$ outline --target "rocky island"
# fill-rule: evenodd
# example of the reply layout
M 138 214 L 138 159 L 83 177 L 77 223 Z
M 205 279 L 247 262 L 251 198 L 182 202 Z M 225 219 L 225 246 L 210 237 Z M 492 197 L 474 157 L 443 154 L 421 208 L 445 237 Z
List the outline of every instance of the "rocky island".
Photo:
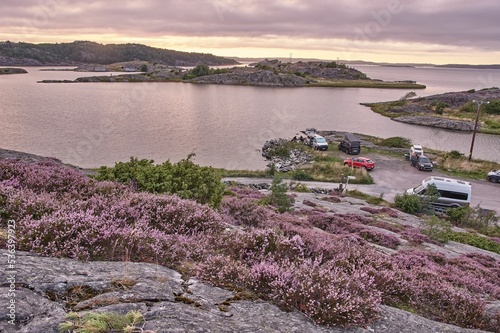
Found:
M 478 108 L 480 108 L 480 116 L 478 124 L 478 131 L 485 133 L 496 134 L 500 134 L 500 89 L 496 87 L 482 89 L 477 91 L 473 89 L 467 91 L 457 92 L 451 92 L 423 97 L 415 97 L 415 92 L 410 92 L 398 100 L 379 103 L 361 103 L 369 107 L 374 111 L 383 115 L 389 117 L 393 120 L 407 123 L 463 131 L 471 131 L 474 129 L 475 119 L 477 115 Z
M 257 63 L 229 68 L 211 68 L 207 65 L 199 65 L 189 70 L 176 67 L 159 67 L 153 64 L 141 64 L 141 73 L 117 75 L 106 75 L 77 78 L 73 81 L 44 80 L 39 82 L 45 83 L 68 82 L 152 82 L 163 81 L 186 82 L 204 84 L 242 85 L 284 87 L 356 87 L 379 88 L 421 89 L 426 87 L 413 81 L 386 81 L 370 79 L 367 75 L 356 69 L 340 63 L 317 61 L 289 63 L 283 63 L 278 60 L 265 60 Z
M 25 69 L 19 68 L 0 68 L 0 75 L 5 74 L 21 74 L 28 73 Z

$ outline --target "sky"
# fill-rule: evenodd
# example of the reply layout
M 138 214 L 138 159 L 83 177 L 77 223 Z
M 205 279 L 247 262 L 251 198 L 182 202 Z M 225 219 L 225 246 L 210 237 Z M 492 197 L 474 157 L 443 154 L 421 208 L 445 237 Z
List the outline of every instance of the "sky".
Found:
M 500 64 L 500 0 L 463 1 L 455 0 L 280 0 L 142 0 L 138 1 L 116 0 L 99 1 L 91 0 L 2 0 L 0 14 L 0 41 L 40 43 L 57 43 L 87 40 L 104 44 L 135 43 L 181 51 L 210 53 L 226 57 L 310 58 L 351 61 L 358 60 L 395 63 L 474 64 Z

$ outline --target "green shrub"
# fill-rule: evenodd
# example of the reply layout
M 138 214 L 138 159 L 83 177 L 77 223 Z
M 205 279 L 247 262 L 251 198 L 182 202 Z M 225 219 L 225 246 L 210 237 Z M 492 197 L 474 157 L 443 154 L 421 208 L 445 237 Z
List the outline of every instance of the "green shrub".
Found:
M 490 227 L 495 227 L 497 219 L 494 211 L 486 211 L 481 208 L 477 206 L 473 208 L 467 206 L 463 206 L 458 208 L 452 208 L 447 210 L 446 215 L 453 225 L 460 227 L 473 229 L 477 231 L 482 232 L 486 230 Z
M 466 244 L 482 249 L 500 254 L 500 244 L 486 237 L 470 233 L 458 232 L 451 232 L 448 237 L 450 240 L 464 244 Z
M 403 195 L 397 194 L 394 199 L 395 205 L 395 206 L 400 209 L 404 212 L 411 214 L 416 214 L 422 211 L 422 203 L 420 197 L 416 195 L 412 194 L 412 195 L 405 193 L 401 194 Z
M 461 108 L 460 107 L 460 112 L 471 113 L 478 111 L 476 105 L 472 102 L 468 102 L 464 104 L 463 104 Z
M 379 142 L 378 145 L 388 147 L 406 148 L 411 147 L 412 143 L 411 139 L 402 137 L 390 137 Z
M 268 196 L 261 200 L 260 201 L 261 204 L 268 204 L 276 207 L 277 211 L 281 213 L 288 212 L 286 211 L 291 211 L 295 200 L 291 197 L 287 195 L 288 188 L 288 184 L 282 183 L 282 179 L 275 177 L 270 188 L 271 192 Z
M 440 101 L 440 102 L 437 103 L 435 111 L 438 114 L 443 114 L 444 108 L 449 106 L 448 104 Z
M 292 179 L 302 181 L 312 181 L 313 179 L 313 177 L 306 171 L 301 169 L 297 169 L 293 171 L 292 175 Z
M 453 150 L 449 152 L 446 157 L 449 158 L 455 159 L 459 159 L 465 156 L 464 155 L 464 154 L 456 150 Z
M 439 242 L 444 243 L 448 242 L 450 239 L 451 229 L 451 225 L 448 221 L 441 219 L 436 216 L 428 216 L 423 222 L 420 229 L 421 233 L 428 236 L 430 238 Z
M 101 167 L 98 171 L 97 180 L 103 180 L 116 181 L 136 187 L 137 190 L 155 193 L 166 193 L 175 194 L 184 199 L 193 199 L 200 203 L 216 207 L 220 204 L 225 189 L 220 172 L 210 167 L 202 167 L 195 164 L 190 160 L 195 154 L 190 154 L 187 159 L 183 159 L 174 165 L 168 161 L 158 165 L 155 165 L 153 160 L 142 159 L 142 160 L 132 157 L 129 162 L 122 162 L 116 163 L 114 167 Z
M 481 107 L 484 112 L 488 114 L 500 114 L 500 100 L 493 100 L 489 102 L 491 103 L 486 104 L 482 104 Z

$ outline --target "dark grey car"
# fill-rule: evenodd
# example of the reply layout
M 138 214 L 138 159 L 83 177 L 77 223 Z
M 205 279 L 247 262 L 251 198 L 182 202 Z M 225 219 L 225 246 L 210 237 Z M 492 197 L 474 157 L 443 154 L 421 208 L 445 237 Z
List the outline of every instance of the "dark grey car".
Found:
M 418 156 L 418 160 L 416 161 L 415 166 L 416 168 L 422 171 L 432 171 L 433 169 L 433 165 L 429 158 L 423 155 L 419 155 L 421 156 Z

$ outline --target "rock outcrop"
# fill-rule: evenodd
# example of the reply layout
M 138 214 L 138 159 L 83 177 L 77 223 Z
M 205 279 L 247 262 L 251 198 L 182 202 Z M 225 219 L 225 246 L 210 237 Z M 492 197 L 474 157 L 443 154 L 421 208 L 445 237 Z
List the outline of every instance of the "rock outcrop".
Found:
M 281 139 L 273 139 L 265 142 L 262 148 L 262 156 L 269 160 L 268 168 L 273 164 L 277 172 L 286 172 L 291 171 L 302 165 L 309 163 L 314 159 L 314 156 L 301 149 L 290 149 L 285 146 L 288 140 L 280 138 Z
M 382 307 L 380 319 L 369 327 L 361 328 L 329 328 L 316 325 L 299 312 L 284 312 L 269 303 L 239 293 L 210 286 L 194 279 L 186 280 L 176 271 L 154 264 L 126 262 L 83 262 L 74 260 L 43 257 L 23 252 L 16 252 L 16 273 L 7 270 L 7 260 L 2 260 L 0 296 L 2 307 L 0 314 L 0 331 L 15 333 L 59 333 L 59 324 L 64 321 L 67 313 L 72 310 L 82 314 L 88 311 L 126 313 L 132 310 L 142 312 L 145 321 L 137 327 L 155 332 L 222 332 L 311 333 L 363 333 L 374 332 L 423 333 L 446 332 L 451 333 L 482 332 L 435 322 L 394 308 Z M 10 317 L 6 308 L 11 300 L 15 301 L 16 326 L 9 324 Z M 15 278 L 15 296 L 9 296 L 12 279 L 8 280 L 13 274 Z M 6 258 L 7 250 L 0 250 L 0 257 Z
M 472 131 L 474 128 L 474 122 L 470 121 L 466 121 L 454 120 L 436 117 L 428 116 L 430 117 L 422 116 L 400 116 L 392 119 L 393 120 L 406 123 L 434 127 L 448 129 L 464 131 Z
M 229 73 L 201 76 L 194 79 L 191 81 L 198 83 L 218 84 L 241 85 L 275 86 L 294 87 L 300 87 L 316 81 L 298 76 L 294 74 L 275 73 L 274 71 L 268 70 L 253 70 L 235 69 L 233 72 Z

